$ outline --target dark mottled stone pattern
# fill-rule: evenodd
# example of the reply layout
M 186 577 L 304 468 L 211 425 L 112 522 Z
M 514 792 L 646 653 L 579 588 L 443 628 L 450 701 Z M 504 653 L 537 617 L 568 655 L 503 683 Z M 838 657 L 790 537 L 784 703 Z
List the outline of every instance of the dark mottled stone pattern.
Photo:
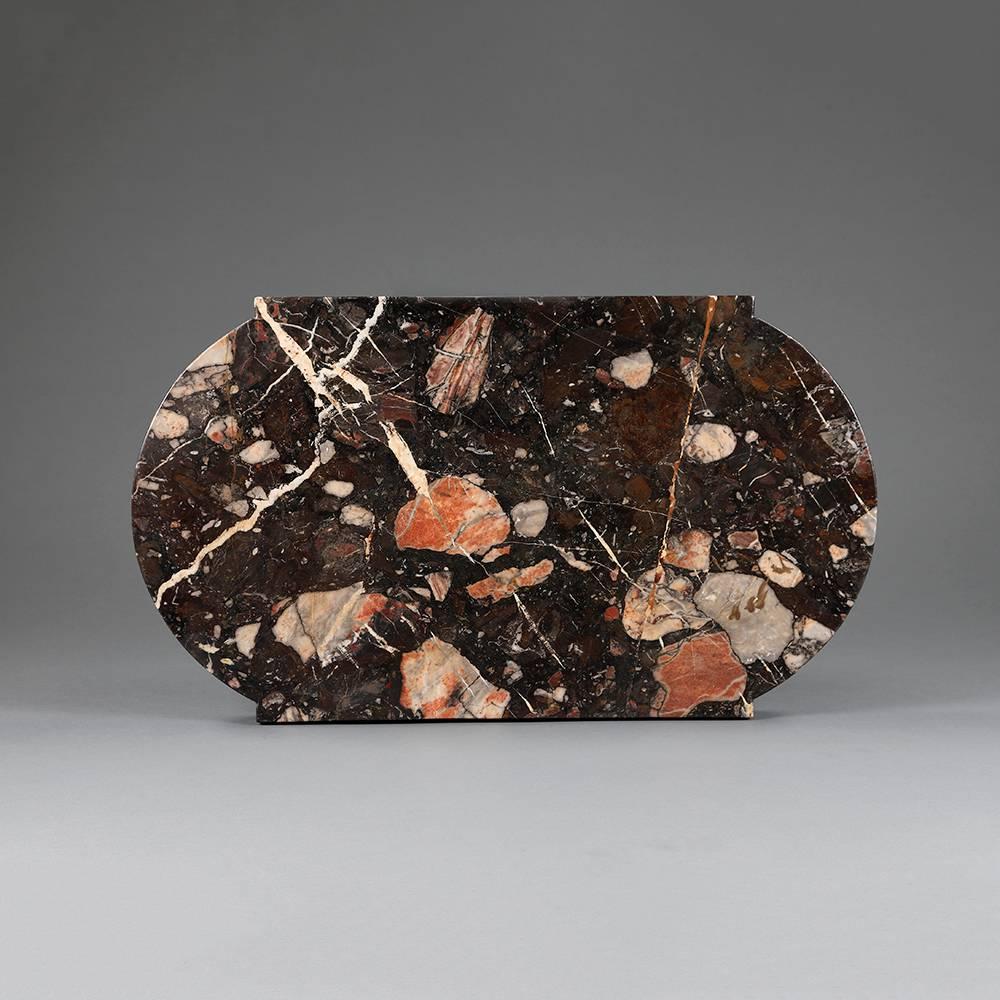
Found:
M 877 494 L 867 445 L 848 401 L 828 374 L 802 346 L 755 317 L 750 296 L 509 299 L 323 298 L 257 299 L 251 319 L 216 343 L 178 378 L 155 416 L 136 467 L 132 523 L 141 574 L 170 628 L 189 652 L 218 678 L 257 703 L 260 721 L 698 717 L 748 718 L 755 698 L 788 678 L 830 638 L 853 604 L 871 562 Z

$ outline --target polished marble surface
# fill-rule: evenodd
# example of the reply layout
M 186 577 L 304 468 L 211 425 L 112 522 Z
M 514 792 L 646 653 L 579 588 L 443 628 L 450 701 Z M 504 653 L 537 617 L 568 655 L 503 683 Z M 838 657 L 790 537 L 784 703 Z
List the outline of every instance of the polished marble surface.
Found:
M 250 319 L 208 348 L 175 381 L 153 419 L 135 473 L 132 520 L 140 567 L 156 606 L 188 651 L 229 687 L 257 702 L 260 721 L 750 717 L 755 698 L 789 678 L 825 645 L 853 605 L 870 563 L 876 523 L 875 483 L 867 444 L 849 403 L 829 374 L 801 345 L 756 317 L 749 296 L 524 298 L 257 298 Z

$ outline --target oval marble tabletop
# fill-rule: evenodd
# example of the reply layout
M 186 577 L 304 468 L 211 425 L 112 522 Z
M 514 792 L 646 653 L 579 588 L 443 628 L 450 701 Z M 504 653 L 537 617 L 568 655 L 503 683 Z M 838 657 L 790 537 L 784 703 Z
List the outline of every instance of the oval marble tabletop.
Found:
M 871 559 L 876 519 L 875 481 L 865 439 L 848 401 L 829 375 L 802 346 L 755 317 L 750 296 L 507 299 L 339 298 L 256 299 L 251 319 L 206 349 L 176 380 L 154 416 L 136 468 L 132 525 L 141 572 L 158 609 L 185 648 L 221 681 L 257 703 L 259 721 L 327 720 L 749 717 L 754 698 L 790 677 L 828 641 L 854 603 Z

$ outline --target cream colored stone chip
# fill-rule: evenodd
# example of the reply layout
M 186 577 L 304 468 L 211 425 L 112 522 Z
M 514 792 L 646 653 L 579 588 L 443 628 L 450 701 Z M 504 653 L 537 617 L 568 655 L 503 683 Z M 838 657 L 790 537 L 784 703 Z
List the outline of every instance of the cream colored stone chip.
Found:
M 732 454 L 735 449 L 737 441 L 735 434 L 727 425 L 707 422 L 693 424 L 689 426 L 685 434 L 683 445 L 684 452 L 687 457 L 702 464 L 708 464 L 725 458 Z
M 758 560 L 758 567 L 761 571 L 772 583 L 785 588 L 791 588 L 797 586 L 804 578 L 804 574 L 796 563 L 788 556 L 772 550 L 766 550 Z
M 617 357 L 612 360 L 610 368 L 610 374 L 629 388 L 634 389 L 643 388 L 649 381 L 653 368 L 653 362 L 648 350 L 643 349 L 632 354 Z

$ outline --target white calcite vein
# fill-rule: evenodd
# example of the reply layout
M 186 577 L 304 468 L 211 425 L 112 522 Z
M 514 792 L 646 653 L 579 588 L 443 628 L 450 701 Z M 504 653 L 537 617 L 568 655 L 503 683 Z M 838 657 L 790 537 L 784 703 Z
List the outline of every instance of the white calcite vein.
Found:
M 260 410 L 271 393 L 294 371 L 298 370 L 294 363 L 290 363 L 268 386 L 253 406 L 246 410 L 246 416 Z M 313 348 L 318 322 L 318 316 L 311 330 L 309 330 L 309 340 L 304 350 L 306 355 Z
M 345 367 L 357 354 L 384 310 L 386 298 L 380 297 L 373 313 L 359 331 L 354 343 L 345 358 L 332 368 L 318 372 L 308 355 L 270 314 L 265 301 L 262 297 L 257 297 L 254 302 L 258 313 L 272 329 L 280 345 L 314 392 L 317 408 L 323 410 L 320 400 L 325 400 L 342 413 L 344 408 L 324 384 L 323 375 L 336 377 L 350 385 L 362 394 L 366 400 L 371 400 L 370 387 L 362 380 L 345 371 Z M 417 464 L 406 442 L 392 423 L 380 421 L 388 445 L 414 489 L 423 496 L 428 494 L 427 476 Z
M 158 472 L 177 457 L 184 449 L 188 447 L 198 439 L 196 438 L 191 438 L 184 442 L 179 442 L 177 447 L 145 474 L 140 482 L 144 482 L 154 484 L 143 488 L 149 488 L 158 489 L 158 486 L 153 478 Z M 133 492 L 133 497 L 135 497 L 139 485 Z
M 268 324 L 282 349 L 302 375 L 312 390 L 316 399 L 317 409 L 322 409 L 319 399 L 325 399 L 339 410 L 341 409 L 340 403 L 328 390 L 308 354 L 271 315 L 263 298 L 258 295 L 253 302 L 260 317 Z
M 380 422 L 387 439 L 386 443 L 409 481 L 418 494 L 428 497 L 430 492 L 427 474 L 417 463 L 407 443 L 394 425 L 387 421 Z
M 524 394 L 537 416 L 550 452 L 554 459 L 556 454 L 543 417 L 537 405 L 526 389 L 523 389 Z
M 312 476 L 321 463 L 317 448 L 317 453 L 310 465 L 300 474 L 288 482 L 272 489 L 263 500 L 255 501 L 255 509 L 249 516 L 236 522 L 222 532 L 200 549 L 190 564 L 176 572 L 159 586 L 154 601 L 155 607 L 160 608 L 164 596 L 180 582 L 193 576 L 198 573 L 206 557 L 224 545 L 235 535 L 252 530 L 262 515 L 282 498 L 297 489 Z
M 633 585 L 638 585 L 628 575 L 623 564 L 620 561 L 614 550 L 596 528 L 585 515 L 578 505 L 576 509 L 584 523 L 595 537 L 598 542 L 622 573 Z
M 522 616 L 548 653 L 562 669 L 566 670 L 566 666 L 542 630 L 528 612 L 523 603 L 519 594 L 515 591 L 511 596 L 512 597 Z
M 329 377 L 340 378 L 354 384 L 344 378 L 347 373 L 346 369 L 357 356 L 361 348 L 370 338 L 372 332 L 383 314 L 386 304 L 386 297 L 380 296 L 372 313 L 361 327 L 357 331 L 357 336 L 345 356 L 328 370 Z M 370 399 L 367 383 L 361 383 L 364 387 L 363 393 L 366 399 Z
M 680 432 L 677 454 L 671 468 L 671 477 L 668 490 L 668 507 L 660 546 L 659 563 L 665 563 L 669 557 L 671 528 L 677 503 L 677 490 L 695 398 L 698 393 L 702 371 L 702 363 L 714 316 L 717 302 L 717 296 L 709 296 L 706 305 L 705 323 L 697 355 L 687 372 L 690 388 L 690 392 L 683 422 Z M 647 630 L 648 619 L 655 609 L 655 599 L 646 602 L 641 620 L 635 624 L 630 634 L 635 638 L 644 636 Z M 655 595 L 657 591 L 655 579 L 658 574 L 655 567 L 651 595 Z M 634 588 L 641 589 L 635 581 L 631 581 Z
M 831 424 L 821 409 L 802 378 L 800 371 L 789 356 L 784 348 L 780 348 L 782 354 L 785 358 L 818 416 L 825 430 L 831 430 Z M 849 475 L 843 478 L 865 512 L 869 509 L 851 482 Z
M 371 401 L 370 388 L 367 383 L 345 369 L 355 359 L 362 346 L 370 337 L 385 309 L 386 297 L 380 296 L 372 313 L 358 331 L 353 343 L 345 356 L 330 368 L 317 370 L 308 354 L 270 314 L 264 299 L 259 296 L 255 300 L 255 306 L 259 315 L 268 323 L 285 353 L 302 374 L 318 399 L 325 399 L 340 410 L 340 403 L 327 389 L 324 379 L 337 378 L 355 388 L 367 401 Z

